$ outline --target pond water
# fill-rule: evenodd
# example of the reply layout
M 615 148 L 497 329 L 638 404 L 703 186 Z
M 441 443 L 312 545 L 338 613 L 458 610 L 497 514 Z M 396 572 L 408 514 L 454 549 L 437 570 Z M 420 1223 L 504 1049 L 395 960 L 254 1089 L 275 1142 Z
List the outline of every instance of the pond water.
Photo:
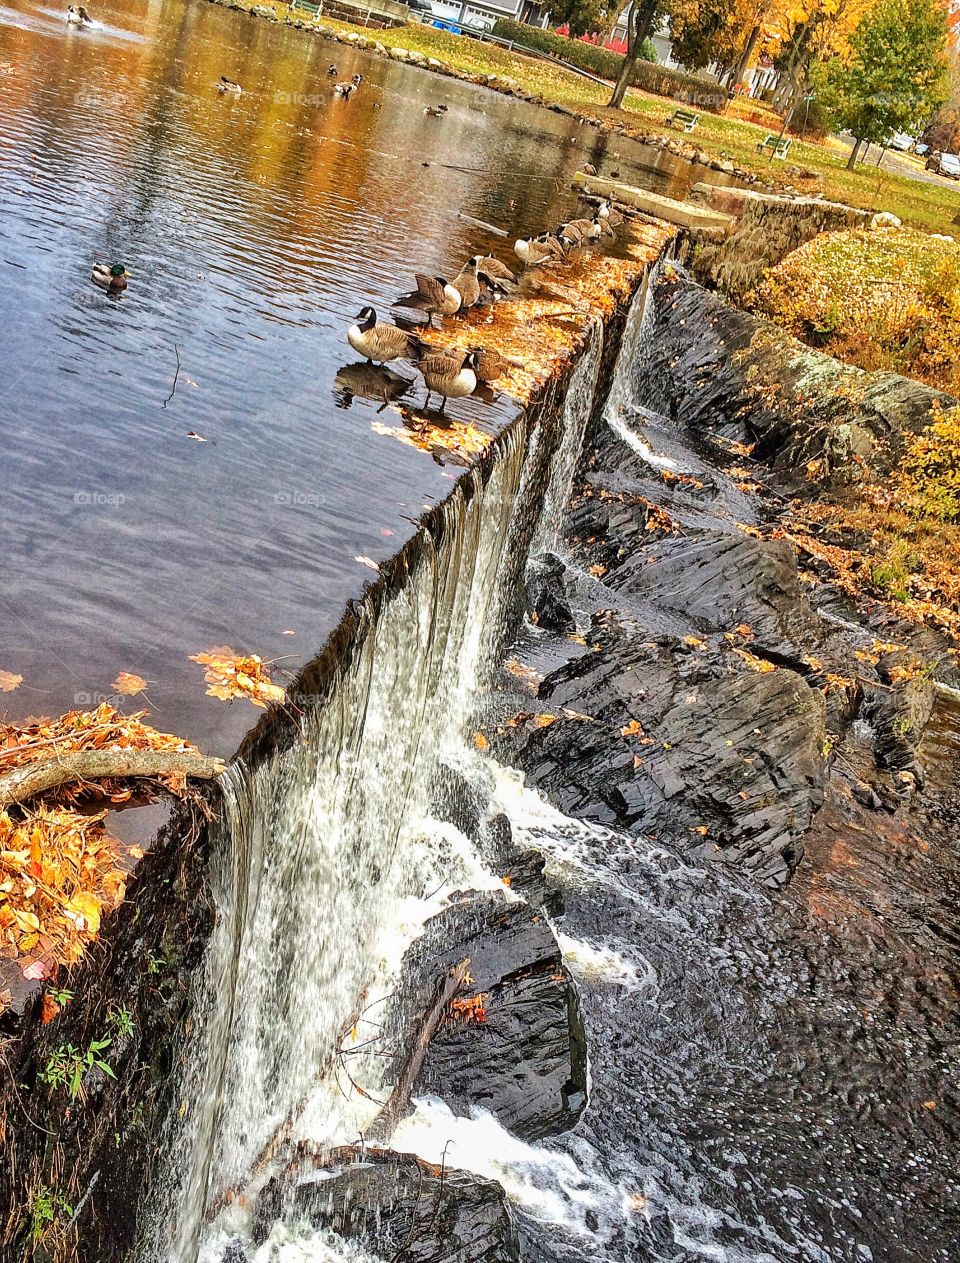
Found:
M 352 361 L 342 333 L 363 303 L 385 308 L 419 270 L 449 272 L 479 248 L 509 255 L 510 243 L 463 222 L 458 211 L 517 234 L 558 222 L 574 209 L 568 178 L 584 159 L 599 160 L 609 141 L 547 111 L 199 2 L 102 3 L 95 30 L 67 27 L 60 8 L 16 0 L 0 8 L 0 411 L 3 426 L 2 669 L 24 676 L 24 685 L 4 698 L 9 715 L 55 713 L 108 696 L 118 670 L 148 679 L 155 720 L 220 751 L 232 751 L 254 712 L 206 698 L 192 653 L 225 643 L 295 668 L 312 655 L 370 573 L 354 557 L 382 558 L 394 551 L 423 507 L 447 495 L 454 473 L 370 430 L 376 405 L 338 389 L 337 371 Z M 611 149 L 625 173 L 680 194 L 699 173 L 678 165 L 641 175 L 650 153 L 619 138 Z M 133 277 L 119 301 L 92 286 L 88 272 L 96 260 L 125 262 Z M 363 90 L 349 103 L 333 99 L 326 68 L 333 58 L 341 76 L 363 72 Z M 502 414 L 467 400 L 457 413 L 494 426 Z M 222 74 L 243 84 L 242 97 L 222 96 L 213 86 Z M 442 100 L 450 107 L 442 121 L 423 114 L 424 103 Z

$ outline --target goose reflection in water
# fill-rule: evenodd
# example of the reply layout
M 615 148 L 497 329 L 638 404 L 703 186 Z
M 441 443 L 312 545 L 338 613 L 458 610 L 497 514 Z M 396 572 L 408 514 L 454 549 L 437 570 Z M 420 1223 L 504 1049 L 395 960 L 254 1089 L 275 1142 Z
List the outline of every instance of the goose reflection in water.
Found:
M 378 413 L 405 395 L 413 383 L 399 374 L 385 367 L 359 361 L 340 368 L 336 373 L 333 394 L 337 408 L 349 409 L 357 397 L 379 403 Z

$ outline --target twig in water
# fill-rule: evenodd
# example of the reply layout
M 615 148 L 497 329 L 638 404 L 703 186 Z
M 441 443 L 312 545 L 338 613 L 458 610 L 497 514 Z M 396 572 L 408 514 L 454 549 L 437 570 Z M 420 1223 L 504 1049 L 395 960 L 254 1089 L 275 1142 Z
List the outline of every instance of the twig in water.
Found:
M 176 357 L 176 368 L 171 391 L 167 398 L 163 401 L 162 408 L 166 408 L 167 404 L 173 399 L 176 391 L 181 365 L 177 344 L 174 344 L 174 348 Z

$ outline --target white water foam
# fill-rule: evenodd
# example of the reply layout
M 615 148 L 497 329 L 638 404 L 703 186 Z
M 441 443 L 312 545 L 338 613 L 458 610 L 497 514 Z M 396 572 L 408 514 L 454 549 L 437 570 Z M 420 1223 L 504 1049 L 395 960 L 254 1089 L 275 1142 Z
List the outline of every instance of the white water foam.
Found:
M 226 831 L 213 884 L 220 915 L 207 953 L 206 1001 L 195 1019 L 203 1032 L 182 1079 L 185 1120 L 165 1141 L 171 1161 L 141 1258 L 152 1263 L 213 1263 L 233 1232 L 243 1235 L 251 1201 L 289 1144 L 303 1138 L 325 1146 L 352 1142 L 377 1112 L 386 1060 L 358 1051 L 345 1078 L 341 1042 L 375 1030 L 377 1003 L 389 993 L 405 948 L 454 887 L 503 886 L 480 867 L 465 837 L 427 816 L 429 790 L 438 762 L 457 746 L 484 673 L 491 667 L 510 610 L 516 523 L 534 512 L 538 546 L 557 538 L 592 407 L 603 348 L 599 325 L 572 376 L 546 491 L 526 485 L 522 428 L 506 436 L 488 483 L 469 473 L 444 507 L 438 546 L 429 538 L 404 587 L 379 609 L 364 605 L 350 664 L 320 706 L 306 704 L 298 741 L 248 774 L 234 768 L 226 784 Z M 291 1259 L 326 1259 L 330 1241 L 314 1233 L 302 1239 L 276 1237 Z

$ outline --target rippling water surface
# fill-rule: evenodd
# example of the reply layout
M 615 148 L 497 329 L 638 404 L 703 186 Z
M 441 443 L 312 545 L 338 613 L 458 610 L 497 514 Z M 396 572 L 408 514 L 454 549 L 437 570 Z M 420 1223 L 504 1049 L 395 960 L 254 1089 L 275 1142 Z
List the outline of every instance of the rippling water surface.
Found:
M 211 746 L 231 749 L 252 712 L 205 698 L 198 669 L 185 655 L 224 643 L 296 666 L 310 656 L 368 575 L 354 558 L 392 553 L 423 506 L 445 496 L 453 473 L 371 431 L 376 405 L 337 390 L 336 372 L 352 360 L 342 332 L 364 302 L 381 307 L 410 286 L 413 269 L 450 272 L 477 249 L 508 250 L 510 244 L 458 219 L 459 210 L 517 234 L 556 222 L 572 210 L 569 175 L 608 143 L 595 132 L 542 110 L 193 0 L 98 4 L 96 30 L 67 28 L 60 8 L 19 0 L 0 7 L 0 411 L 3 439 L 0 596 L 4 630 L 0 668 L 23 675 L 24 685 L 5 700 L 11 713 L 53 713 L 106 696 L 119 669 L 144 675 L 159 719 Z M 133 275 L 119 301 L 88 280 L 94 260 L 123 261 Z M 343 77 L 358 69 L 366 76 L 362 91 L 349 104 L 332 99 L 326 68 L 333 57 Z M 498 410 L 468 400 L 457 413 L 496 425 Z M 213 86 L 222 74 L 243 83 L 242 97 L 221 96 Z M 643 150 L 617 141 L 620 162 L 643 161 Z M 647 177 L 674 192 L 692 175 Z M 442 121 L 422 114 L 426 101 L 450 106 Z

